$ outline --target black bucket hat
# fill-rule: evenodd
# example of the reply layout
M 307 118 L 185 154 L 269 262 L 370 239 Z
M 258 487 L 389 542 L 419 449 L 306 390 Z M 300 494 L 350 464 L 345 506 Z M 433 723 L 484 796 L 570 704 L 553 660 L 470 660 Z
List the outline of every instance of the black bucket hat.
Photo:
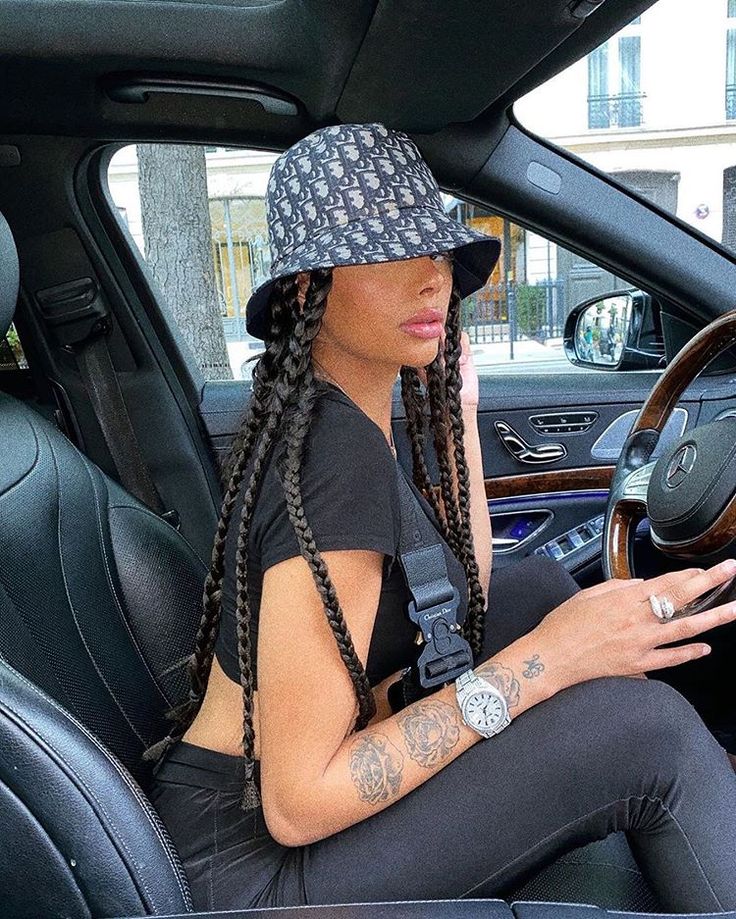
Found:
M 266 211 L 271 258 L 270 277 L 253 292 L 246 305 L 246 330 L 254 337 L 265 340 L 270 318 L 269 300 L 276 279 L 316 268 L 385 262 L 454 250 L 454 272 L 461 299 L 484 286 L 497 262 L 502 244 L 499 239 L 469 228 L 446 215 L 437 182 L 410 136 L 379 123 L 331 125 L 314 131 L 282 153 L 274 162 L 267 182 Z

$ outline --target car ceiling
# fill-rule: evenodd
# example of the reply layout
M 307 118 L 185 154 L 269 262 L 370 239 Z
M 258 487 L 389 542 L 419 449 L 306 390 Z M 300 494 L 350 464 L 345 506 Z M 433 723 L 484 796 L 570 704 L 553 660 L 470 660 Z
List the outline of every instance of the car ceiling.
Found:
M 5 134 L 57 134 L 104 139 L 197 140 L 283 149 L 313 129 L 328 123 L 377 121 L 413 134 L 441 133 L 444 140 L 462 149 L 460 172 L 471 176 L 489 155 L 488 139 L 499 116 L 512 101 L 586 54 L 653 3 L 649 0 L 547 0 L 301 0 L 179 0 L 0 0 L 0 70 L 2 129 Z M 242 97 L 198 95 L 183 91 L 150 94 L 144 103 L 121 102 L 114 89 L 142 76 L 168 77 L 175 87 L 178 78 L 242 84 L 272 92 L 297 106 L 294 116 L 267 111 L 259 101 Z

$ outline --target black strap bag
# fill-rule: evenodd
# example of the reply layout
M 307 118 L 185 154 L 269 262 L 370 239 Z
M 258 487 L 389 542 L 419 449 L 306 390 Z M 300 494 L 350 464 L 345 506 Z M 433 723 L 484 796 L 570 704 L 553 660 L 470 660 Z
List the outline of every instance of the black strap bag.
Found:
M 394 713 L 437 688 L 450 682 L 473 666 L 472 650 L 457 621 L 460 594 L 449 578 L 443 547 L 436 529 L 426 517 L 401 468 L 397 462 L 401 518 L 399 560 L 412 597 L 407 606 L 407 614 L 417 626 L 423 641 L 421 652 L 411 666 L 405 669 L 401 678 L 390 686 L 387 695 L 389 705 Z

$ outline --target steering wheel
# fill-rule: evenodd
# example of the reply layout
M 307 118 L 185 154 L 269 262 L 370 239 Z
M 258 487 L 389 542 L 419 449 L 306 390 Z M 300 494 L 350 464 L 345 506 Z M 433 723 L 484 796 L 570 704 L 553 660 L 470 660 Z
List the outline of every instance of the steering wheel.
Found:
M 684 346 L 660 376 L 637 416 L 615 467 L 606 508 L 603 536 L 603 570 L 606 578 L 634 578 L 634 538 L 637 524 L 644 516 L 649 518 L 651 541 L 658 549 L 672 558 L 697 560 L 725 549 L 736 536 L 736 416 L 726 416 L 685 433 L 654 461 L 651 457 L 663 430 L 683 392 L 712 360 L 736 342 L 736 309 L 721 315 L 698 333 Z M 675 612 L 677 617 L 705 610 L 718 603 L 726 602 L 736 583 L 735 576 Z

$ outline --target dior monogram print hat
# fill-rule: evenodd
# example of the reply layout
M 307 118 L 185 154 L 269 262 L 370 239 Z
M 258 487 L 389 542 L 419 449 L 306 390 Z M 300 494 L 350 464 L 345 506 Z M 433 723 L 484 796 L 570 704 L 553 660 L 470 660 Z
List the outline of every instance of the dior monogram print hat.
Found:
M 376 263 L 421 256 L 452 249 L 455 255 L 454 272 L 461 299 L 484 286 L 499 257 L 501 240 L 472 229 L 446 216 L 438 184 L 414 142 L 404 132 L 392 130 L 380 123 L 349 123 L 319 128 L 290 147 L 274 161 L 267 184 L 266 212 L 271 260 L 270 277 L 255 289 L 246 305 L 246 328 L 249 334 L 264 341 L 269 331 L 269 301 L 275 279 L 320 267 Z

